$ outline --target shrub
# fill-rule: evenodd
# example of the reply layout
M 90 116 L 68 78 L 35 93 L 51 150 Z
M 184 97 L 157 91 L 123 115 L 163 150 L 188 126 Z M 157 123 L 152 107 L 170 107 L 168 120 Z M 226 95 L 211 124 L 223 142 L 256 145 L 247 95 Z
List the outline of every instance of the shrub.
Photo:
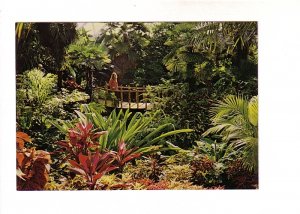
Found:
M 133 178 L 131 179 L 149 179 L 150 176 L 152 172 L 150 164 L 148 160 L 144 159 L 139 159 L 137 160 L 136 160 L 134 165 L 131 163 L 129 163 L 124 167 L 123 174 L 131 174 L 129 175 Z
M 53 180 L 55 179 L 50 175 L 50 179 L 46 185 L 45 188 L 45 190 L 89 190 L 88 185 L 87 187 L 86 182 L 83 177 L 79 175 L 75 175 L 74 177 L 68 177 L 70 178 L 62 177 L 58 180 L 60 181 Z
M 238 150 L 242 155 L 242 159 L 244 167 L 250 171 L 257 172 L 258 168 L 258 100 L 257 96 L 252 97 L 249 101 L 240 96 L 235 96 L 231 95 L 226 97 L 221 101 L 218 101 L 211 109 L 211 119 L 213 127 L 212 127 L 202 134 L 205 136 L 209 134 L 220 134 L 224 142 L 229 142 L 235 145 L 236 150 Z
M 147 190 L 164 190 L 168 189 L 169 182 L 167 181 L 161 181 L 156 183 L 150 184 L 147 188 Z
M 17 151 L 16 155 L 17 163 L 17 190 L 43 190 L 48 180 L 48 176 L 50 169 L 51 158 L 49 153 L 45 151 L 39 150 L 36 151 L 35 148 L 25 148 L 24 145 L 25 142 L 29 142 L 31 141 L 28 135 L 22 132 L 17 132 Z
M 195 155 L 193 151 L 189 150 L 178 150 L 178 153 L 175 154 L 168 157 L 165 162 L 167 165 L 170 164 L 184 165 L 189 164 L 193 160 Z
M 220 163 L 218 163 L 210 159 L 206 156 L 205 157 L 201 157 L 199 160 L 195 160 L 191 162 L 192 177 L 191 179 L 194 184 L 202 185 L 206 187 L 209 187 L 218 185 L 222 184 L 223 180 L 222 178 L 224 171 L 224 164 Z
M 52 125 L 49 121 L 55 119 L 53 118 L 64 120 L 71 119 L 74 117 L 72 112 L 77 108 L 76 105 L 77 102 L 84 102 L 90 97 L 83 92 L 75 91 L 70 92 L 63 88 L 61 92 L 57 92 L 55 87 L 56 85 L 57 76 L 53 74 L 45 74 L 40 70 L 34 69 L 26 72 L 22 75 L 17 76 L 17 125 L 19 129 L 29 134 L 34 140 L 35 147 L 50 151 L 55 151 L 55 145 L 51 144 L 60 138 L 60 134 L 55 128 L 51 127 Z
M 114 159 L 114 163 L 120 170 L 121 173 L 125 164 L 126 163 L 130 161 L 139 157 L 140 157 L 141 154 L 139 153 L 135 153 L 135 151 L 137 148 L 130 149 L 128 150 L 126 149 L 126 145 L 124 141 L 120 141 L 118 145 L 118 150 L 117 152 L 113 152 L 112 150 L 112 154 Z
M 58 141 L 57 144 L 64 148 L 66 150 L 67 156 L 66 158 L 72 158 L 78 160 L 76 161 L 80 160 L 78 158 L 80 153 L 87 155 L 90 150 L 97 149 L 99 146 L 97 142 L 98 141 L 100 136 L 108 133 L 105 131 L 99 132 L 95 132 L 95 130 L 93 130 L 93 124 L 92 124 L 87 121 L 82 121 L 81 123 L 77 123 L 75 128 L 73 128 L 69 129 L 68 134 L 69 132 L 68 139 L 69 140 L 62 141 Z
M 161 178 L 163 176 L 163 172 L 164 160 L 159 154 L 151 154 L 147 156 L 144 156 L 142 159 L 136 160 L 134 164 L 129 164 L 124 168 L 124 172 L 130 174 L 133 180 L 134 179 L 149 179 L 153 181 L 154 182 L 158 182 Z
M 232 162 L 225 171 L 226 179 L 223 180 L 225 180 L 226 188 L 233 189 L 257 189 L 258 187 L 258 174 L 254 172 L 248 172 L 250 171 L 244 168 L 243 162 L 239 159 Z
M 71 165 L 70 169 L 77 174 L 78 174 L 84 177 L 87 185 L 91 190 L 94 189 L 97 181 L 99 179 L 105 174 L 117 168 L 119 168 L 112 164 L 114 160 L 113 159 L 112 154 L 108 152 L 100 154 L 98 150 L 94 153 L 88 151 L 88 155 L 84 155 L 81 153 L 79 154 L 77 159 L 80 161 L 78 162 L 74 160 L 68 160 Z
M 71 164 L 70 170 L 84 177 L 87 185 L 90 189 L 94 189 L 97 181 L 106 173 L 118 168 L 119 168 L 119 172 L 122 172 L 124 165 L 128 162 L 140 156 L 140 153 L 135 153 L 136 148 L 131 149 L 127 150 L 126 145 L 124 141 L 119 142 L 117 151 L 108 151 L 100 153 L 100 146 L 98 142 L 101 135 L 107 134 L 107 131 L 97 132 L 93 129 L 93 124 L 92 124 L 86 120 L 79 123 L 77 123 L 75 128 L 69 130 L 68 140 L 56 142 L 65 149 L 66 155 L 65 159 Z
M 192 170 L 191 170 L 189 165 L 168 165 L 170 166 L 166 166 L 165 170 L 164 168 L 164 173 L 163 180 L 172 181 L 179 181 L 177 182 L 189 181 L 191 178 L 192 174 Z
M 163 117 L 167 118 L 173 121 L 176 129 L 188 128 L 192 128 L 195 132 L 185 134 L 182 136 L 176 136 L 168 137 L 174 141 L 179 146 L 186 149 L 190 147 L 193 142 L 198 139 L 201 134 L 208 128 L 209 122 L 209 118 L 208 118 L 210 102 L 207 98 L 207 93 L 204 89 L 200 89 L 196 91 L 190 91 L 189 84 L 185 83 L 172 83 L 172 79 L 168 81 L 164 81 L 164 83 L 152 88 L 148 87 L 148 97 L 150 97 L 151 103 L 155 103 L 154 110 L 159 110 L 163 112 Z
M 186 181 L 175 181 L 173 180 L 169 182 L 168 189 L 177 190 L 200 190 L 204 189 L 203 187 L 198 185 L 194 185 L 192 182 Z

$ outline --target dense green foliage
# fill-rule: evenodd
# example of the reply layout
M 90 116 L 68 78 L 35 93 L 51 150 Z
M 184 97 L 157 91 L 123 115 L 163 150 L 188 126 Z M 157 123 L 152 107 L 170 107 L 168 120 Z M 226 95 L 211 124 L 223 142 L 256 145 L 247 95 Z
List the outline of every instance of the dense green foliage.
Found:
M 251 170 L 258 170 L 258 99 L 255 95 L 249 102 L 240 97 L 228 96 L 223 101 L 219 101 L 211 110 L 212 118 L 211 116 L 212 123 L 214 126 L 206 131 L 203 135 L 206 135 L 214 133 L 219 133 L 222 137 L 222 141 L 227 143 L 232 142 L 237 147 L 243 151 L 243 155 L 244 165 Z
M 29 134 L 34 140 L 38 148 L 45 148 L 52 149 L 54 141 L 59 139 L 59 134 L 54 127 L 51 126 L 50 120 L 59 119 L 65 120 L 73 118 L 72 112 L 79 107 L 79 102 L 84 102 L 90 97 L 86 94 L 75 90 L 71 92 L 65 89 L 59 92 L 57 92 L 56 86 L 57 76 L 51 73 L 46 74 L 37 69 L 32 69 L 34 70 L 26 71 L 23 75 L 19 75 L 17 81 L 17 128 Z
M 98 35 L 93 36 L 75 23 L 17 23 L 16 27 L 17 141 L 17 167 L 18 189 L 72 190 L 77 189 L 213 189 L 258 188 L 258 57 L 257 22 L 199 22 L 177 23 L 104 23 Z M 106 106 L 106 100 L 114 102 L 116 107 L 120 99 L 117 91 L 108 91 L 105 87 L 112 72 L 117 72 L 119 85 L 145 86 L 147 91 L 142 98 L 154 106 L 151 110 L 123 110 Z M 39 161 L 44 162 L 41 168 L 35 168 Z M 43 177 L 43 183 L 35 183 L 39 177 Z M 51 171 L 45 170 L 51 163 Z M 96 103 L 102 99 L 105 103 Z
M 144 49 L 149 43 L 149 31 L 145 24 L 141 23 L 107 23 L 105 28 L 103 29 L 103 33 L 97 38 L 97 42 L 104 44 L 108 48 L 110 56 L 112 60 L 112 64 L 114 65 L 114 69 L 118 72 L 120 83 L 124 84 L 128 84 L 132 83 L 132 79 L 134 74 L 134 71 L 140 63 L 142 58 L 147 54 Z
M 61 72 L 61 68 L 65 52 L 65 48 L 71 43 L 73 42 L 77 35 L 76 28 L 76 23 L 17 23 L 16 26 L 16 69 L 17 73 L 21 73 L 27 70 L 33 69 L 40 65 L 41 65 L 49 72 L 58 74 L 57 85 L 59 89 L 62 87 L 62 81 L 63 73 Z
M 100 151 L 104 151 L 108 149 L 116 151 L 119 143 L 122 140 L 126 141 L 128 148 L 135 149 L 137 153 L 150 153 L 164 150 L 168 148 L 172 149 L 172 143 L 164 143 L 163 140 L 166 137 L 181 133 L 185 133 L 193 131 L 192 129 L 170 130 L 172 124 L 168 123 L 158 126 L 153 122 L 157 118 L 157 114 L 153 115 L 142 114 L 138 112 L 133 115 L 128 109 L 125 113 L 121 109 L 117 115 L 115 110 L 107 117 L 102 116 L 95 108 L 86 106 L 84 109 L 85 113 L 77 112 L 80 122 L 85 124 L 91 121 L 95 128 L 103 131 L 107 131 L 107 134 L 100 137 L 98 142 Z M 52 123 L 55 125 L 64 133 L 68 133 L 69 129 L 72 128 L 71 124 L 65 123 L 61 125 L 58 123 Z
M 107 48 L 104 46 L 91 40 L 85 31 L 81 30 L 79 37 L 76 41 L 68 46 L 64 60 L 63 69 L 67 71 L 74 78 L 75 78 L 77 83 L 80 84 L 82 83 L 82 79 L 85 79 L 85 91 L 92 97 L 92 91 L 94 79 L 94 74 L 100 73 L 105 65 L 111 62 L 110 58 L 107 52 Z

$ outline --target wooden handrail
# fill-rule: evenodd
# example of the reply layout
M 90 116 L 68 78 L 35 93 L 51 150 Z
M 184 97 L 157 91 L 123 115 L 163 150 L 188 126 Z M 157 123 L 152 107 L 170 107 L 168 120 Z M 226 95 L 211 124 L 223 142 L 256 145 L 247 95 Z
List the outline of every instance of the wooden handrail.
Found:
M 148 101 L 147 101 L 146 88 L 145 86 L 141 87 L 135 86 L 118 86 L 117 90 L 110 89 L 108 85 L 107 85 L 103 87 L 99 87 L 96 89 L 101 89 L 105 91 L 106 94 L 109 94 L 109 92 L 114 92 L 118 100 L 117 103 L 117 108 L 126 108 L 133 109 L 131 108 L 138 109 L 145 109 L 152 108 L 153 104 L 147 102 L 150 102 Z M 104 102 L 105 106 L 109 105 L 110 107 L 111 100 L 110 102 L 107 96 L 105 96 Z
M 109 86 L 101 86 L 103 87 L 98 87 L 95 89 L 101 89 L 105 90 L 107 89 L 109 91 L 121 91 L 122 88 L 122 91 L 145 91 L 146 93 L 146 87 L 130 86 L 118 86 L 118 88 L 116 89 L 110 89 Z

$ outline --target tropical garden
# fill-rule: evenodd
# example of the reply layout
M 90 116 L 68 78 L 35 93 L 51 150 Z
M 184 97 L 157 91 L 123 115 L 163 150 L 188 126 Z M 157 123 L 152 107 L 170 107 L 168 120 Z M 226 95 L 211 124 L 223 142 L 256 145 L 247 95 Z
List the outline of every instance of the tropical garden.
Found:
M 16 23 L 16 129 L 16 170 L 17 190 L 171 190 L 240 189 L 258 189 L 258 47 L 256 22 L 180 22 L 142 23 L 138 22 L 90 23 Z M 113 72 L 117 73 L 119 86 L 137 87 L 145 88 L 142 96 L 145 102 L 153 105 L 151 109 L 120 108 L 118 105 L 108 106 L 106 100 L 111 100 L 115 103 L 121 101 L 118 92 L 105 90 Z M 84 27 L 88 24 L 99 26 L 97 33 L 89 31 Z

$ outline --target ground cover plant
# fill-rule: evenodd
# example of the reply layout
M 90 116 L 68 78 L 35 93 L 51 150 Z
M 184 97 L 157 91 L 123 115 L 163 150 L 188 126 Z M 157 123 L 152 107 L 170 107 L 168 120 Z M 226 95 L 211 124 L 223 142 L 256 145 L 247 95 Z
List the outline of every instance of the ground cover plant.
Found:
M 196 190 L 217 189 L 257 189 L 259 165 L 258 154 L 259 143 L 258 132 L 258 57 L 257 22 L 209 22 L 163 23 L 117 22 L 115 23 L 103 23 L 96 33 L 86 31 L 81 23 L 16 23 L 16 148 L 16 190 L 154 190 L 185 189 Z M 117 87 L 111 88 L 110 83 L 113 75 L 117 75 Z M 108 105 L 109 101 L 115 105 Z

